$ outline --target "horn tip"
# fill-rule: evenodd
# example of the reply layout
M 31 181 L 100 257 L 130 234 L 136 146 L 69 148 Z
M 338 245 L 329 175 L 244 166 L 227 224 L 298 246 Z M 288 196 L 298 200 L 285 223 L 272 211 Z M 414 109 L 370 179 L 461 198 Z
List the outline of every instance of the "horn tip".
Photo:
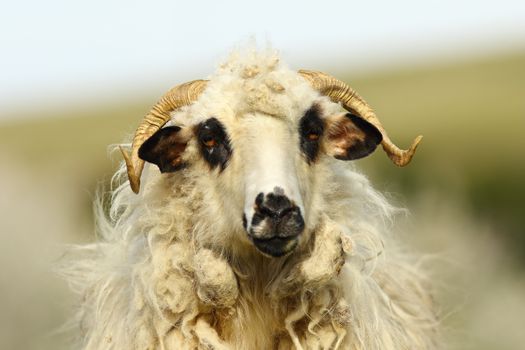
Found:
M 135 194 L 139 194 L 140 184 L 140 178 L 137 177 L 134 172 L 134 168 L 129 153 L 120 145 L 119 144 L 119 148 L 124 159 L 126 164 L 127 170 L 128 179 L 132 190 Z
M 139 193 L 140 185 L 140 181 L 135 181 L 130 179 L 130 186 L 132 190 L 135 194 L 137 194 Z
M 423 137 L 421 134 L 414 139 L 409 149 L 407 150 L 402 151 L 401 154 L 397 155 L 393 154 L 389 154 L 389 156 L 393 162 L 396 166 L 403 167 L 409 164 L 411 161 Z
M 413 142 L 411 147 L 410 148 L 415 150 L 423 138 L 423 135 L 418 135 L 420 136 L 417 136 Z

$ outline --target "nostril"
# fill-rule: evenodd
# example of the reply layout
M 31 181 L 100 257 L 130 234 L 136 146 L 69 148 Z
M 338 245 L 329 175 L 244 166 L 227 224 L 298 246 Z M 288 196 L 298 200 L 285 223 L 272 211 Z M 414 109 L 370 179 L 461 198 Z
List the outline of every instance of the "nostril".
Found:
M 275 211 L 263 206 L 260 206 L 259 208 L 259 212 L 263 215 L 269 217 L 275 218 L 279 218 L 279 212 Z
M 298 210 L 298 208 L 294 206 L 290 206 L 286 208 L 285 208 L 279 212 L 279 217 L 281 218 L 287 215 L 293 211 Z
M 275 209 L 276 208 L 271 209 L 266 207 L 260 207 L 260 213 L 266 216 L 278 219 L 285 217 L 287 214 L 294 210 L 294 207 L 290 207 Z
M 262 205 L 264 197 L 264 195 L 262 192 L 258 194 L 255 200 L 256 207 L 260 207 Z

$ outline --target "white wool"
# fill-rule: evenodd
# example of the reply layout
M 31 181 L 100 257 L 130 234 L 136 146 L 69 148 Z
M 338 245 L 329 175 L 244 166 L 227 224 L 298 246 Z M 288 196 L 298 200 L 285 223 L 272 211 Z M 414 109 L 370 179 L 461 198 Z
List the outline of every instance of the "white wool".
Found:
M 141 192 L 137 196 L 130 190 L 126 177 L 126 169 L 123 164 L 114 176 L 115 188 L 107 199 L 103 196 L 95 203 L 99 242 L 74 248 L 65 265 L 64 272 L 81 299 L 76 320 L 80 333 L 77 348 L 92 349 L 365 349 L 435 349 L 437 324 L 425 276 L 398 247 L 387 232 L 395 210 L 350 163 L 323 156 L 311 168 L 301 159 L 294 140 L 280 140 L 282 148 L 290 152 L 297 176 L 297 194 L 304 203 L 306 228 L 299 246 L 289 257 L 269 258 L 259 253 L 247 239 L 239 213 L 248 199 L 239 184 L 252 160 L 241 150 L 265 151 L 256 147 L 259 135 L 250 133 L 247 127 L 261 125 L 263 118 L 273 118 L 284 127 L 294 126 L 314 101 L 321 106 L 325 114 L 338 113 L 341 107 L 315 92 L 298 74 L 281 64 L 276 52 L 235 52 L 211 78 L 207 88 L 195 103 L 174 113 L 170 125 L 190 126 L 215 115 L 228 127 L 234 152 L 229 166 L 220 174 L 200 161 L 196 142 L 189 142 L 184 155 L 189 167 L 174 173 L 162 174 L 151 165 L 143 176 Z

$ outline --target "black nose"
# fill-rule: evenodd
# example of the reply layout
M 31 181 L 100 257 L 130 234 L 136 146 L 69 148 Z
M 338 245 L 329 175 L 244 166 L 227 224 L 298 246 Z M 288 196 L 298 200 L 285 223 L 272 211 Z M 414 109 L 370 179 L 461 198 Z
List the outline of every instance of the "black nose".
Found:
M 304 229 L 304 221 L 299 207 L 285 195 L 280 191 L 276 191 L 265 195 L 261 192 L 256 198 L 254 207 L 255 211 L 248 234 L 258 249 L 264 253 L 276 257 L 287 254 L 296 247 L 298 241 L 298 237 Z
M 256 199 L 256 212 L 258 212 L 264 216 L 273 218 L 274 219 L 281 219 L 295 209 L 299 209 L 285 196 L 279 194 L 269 193 L 265 199 L 263 193 L 260 193 Z

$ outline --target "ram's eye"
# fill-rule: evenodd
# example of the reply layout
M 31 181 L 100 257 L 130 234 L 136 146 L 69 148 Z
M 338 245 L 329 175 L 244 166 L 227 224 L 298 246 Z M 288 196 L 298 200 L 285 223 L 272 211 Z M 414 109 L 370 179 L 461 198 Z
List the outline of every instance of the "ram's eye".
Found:
M 315 141 L 319 139 L 320 135 L 320 133 L 313 132 L 309 132 L 311 133 L 308 133 L 307 138 L 310 141 Z
M 217 140 L 211 136 L 207 135 L 209 136 L 204 136 L 201 140 L 201 141 L 203 144 L 205 146 L 209 148 L 215 147 L 217 144 Z
M 202 156 L 212 168 L 219 166 L 222 171 L 226 167 L 232 151 L 228 136 L 224 125 L 216 118 L 212 117 L 204 121 L 198 125 L 196 131 Z
M 321 112 L 319 106 L 314 104 L 310 109 L 305 112 L 305 115 L 301 119 L 299 123 L 300 145 L 301 149 L 306 157 L 307 161 L 310 163 L 314 162 L 320 150 L 320 140 L 324 131 L 324 124 L 321 118 Z

